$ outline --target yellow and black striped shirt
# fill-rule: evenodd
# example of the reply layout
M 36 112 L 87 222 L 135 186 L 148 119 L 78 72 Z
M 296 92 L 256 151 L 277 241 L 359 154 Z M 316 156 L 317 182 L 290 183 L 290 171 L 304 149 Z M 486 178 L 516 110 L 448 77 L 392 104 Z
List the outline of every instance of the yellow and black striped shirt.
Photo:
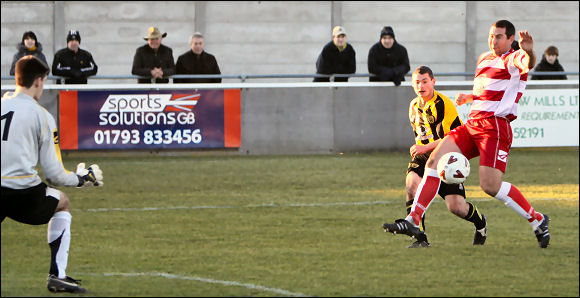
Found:
M 419 105 L 421 97 L 419 96 L 413 99 L 410 104 L 409 111 L 409 119 L 414 131 L 416 144 L 421 145 L 425 145 L 443 138 L 446 133 L 455 128 L 463 124 L 458 115 L 457 109 L 452 101 L 446 96 L 435 90 L 433 98 L 426 102 L 422 109 Z

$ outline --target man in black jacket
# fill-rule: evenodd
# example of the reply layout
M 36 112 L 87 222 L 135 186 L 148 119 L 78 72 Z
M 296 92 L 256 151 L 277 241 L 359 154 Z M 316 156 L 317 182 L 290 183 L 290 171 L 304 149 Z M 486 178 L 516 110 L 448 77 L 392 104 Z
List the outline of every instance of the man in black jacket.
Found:
M 562 66 L 558 60 L 559 52 L 557 47 L 553 46 L 549 46 L 544 52 L 541 62 L 535 67 L 534 72 L 553 72 L 564 71 Z M 560 75 L 533 75 L 531 79 L 534 80 L 567 80 L 567 76 L 564 74 Z
M 382 28 L 380 35 L 380 41 L 376 43 L 370 48 L 368 56 L 368 72 L 377 76 L 369 78 L 370 81 L 392 81 L 398 87 L 404 79 L 404 75 L 410 70 L 410 64 L 406 48 L 395 41 L 395 34 L 391 26 L 386 26 Z
M 356 60 L 354 48 L 346 42 L 346 32 L 344 28 L 340 26 L 335 26 L 333 29 L 332 40 L 324 46 L 316 62 L 317 74 L 353 74 L 356 70 Z M 330 78 L 315 78 L 313 82 L 330 82 Z M 340 77 L 335 77 L 334 82 L 347 82 L 349 77 L 338 78 Z
M 94 75 L 97 73 L 98 68 L 90 52 L 79 48 L 81 40 L 79 32 L 75 30 L 69 30 L 67 37 L 67 48 L 61 49 L 55 54 L 52 66 L 52 75 L 65 77 L 65 84 L 87 84 L 87 77 Z M 59 85 L 61 80 L 56 80 Z
M 163 38 L 167 36 L 167 33 L 161 34 L 157 27 L 150 27 L 148 30 L 148 35 L 144 38 L 149 43 L 138 48 L 137 47 L 132 66 L 132 74 L 145 77 L 150 77 L 147 79 L 138 79 L 138 83 L 150 83 L 153 78 L 155 83 L 168 83 L 169 81 L 168 77 L 175 74 L 175 66 L 171 48 L 161 44 Z
M 198 32 L 195 32 L 190 41 L 191 49 L 178 57 L 176 65 L 176 74 L 221 74 L 218 64 L 214 56 L 204 51 L 204 39 L 202 34 Z M 174 79 L 174 83 L 221 83 L 222 79 L 220 78 L 194 78 L 190 79 Z

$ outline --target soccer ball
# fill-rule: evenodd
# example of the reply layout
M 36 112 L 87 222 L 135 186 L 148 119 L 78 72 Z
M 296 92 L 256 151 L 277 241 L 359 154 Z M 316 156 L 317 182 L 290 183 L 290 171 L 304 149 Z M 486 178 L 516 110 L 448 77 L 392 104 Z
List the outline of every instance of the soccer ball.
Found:
M 468 159 L 462 154 L 458 152 L 450 152 L 443 155 L 440 159 L 437 165 L 437 170 L 438 174 L 442 181 L 448 184 L 459 184 L 464 182 L 468 176 L 470 172 L 470 164 Z

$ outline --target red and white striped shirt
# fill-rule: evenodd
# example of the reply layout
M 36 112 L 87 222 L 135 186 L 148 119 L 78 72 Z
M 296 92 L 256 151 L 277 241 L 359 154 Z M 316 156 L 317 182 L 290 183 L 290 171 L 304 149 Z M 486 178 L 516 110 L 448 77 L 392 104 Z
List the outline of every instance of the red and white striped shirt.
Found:
M 501 56 L 495 56 L 492 51 L 487 52 L 482 54 L 479 58 L 474 80 L 473 93 L 473 101 L 469 117 L 471 119 L 485 118 L 493 116 L 506 118 L 510 121 L 517 119 L 517 112 L 518 102 L 522 94 L 525 89 L 529 71 L 528 64 L 529 58 L 522 49 L 515 51 L 511 49 Z

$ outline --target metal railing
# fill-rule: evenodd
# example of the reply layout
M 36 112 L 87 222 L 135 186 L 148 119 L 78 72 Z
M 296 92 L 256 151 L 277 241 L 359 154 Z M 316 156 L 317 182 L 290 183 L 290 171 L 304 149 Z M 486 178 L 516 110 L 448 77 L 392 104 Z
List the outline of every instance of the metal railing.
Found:
M 214 79 L 218 78 L 225 79 L 239 79 L 242 83 L 249 79 L 279 79 L 302 78 L 329 78 L 332 82 L 333 78 L 374 77 L 377 75 L 366 73 L 354 74 L 334 74 L 330 75 L 316 74 L 242 74 L 226 75 L 222 74 L 216 75 L 197 75 L 185 74 L 169 76 L 167 79 Z M 93 76 L 90 76 L 89 79 L 115 79 L 152 79 L 149 77 L 145 77 L 133 75 L 97 75 Z M 448 72 L 444 73 L 434 73 L 435 78 L 443 76 L 450 77 L 454 76 L 472 78 L 475 74 L 472 72 Z M 579 75 L 578 71 L 574 72 L 530 72 L 529 75 L 544 75 L 548 76 L 565 75 Z M 49 74 L 48 79 L 53 80 L 61 80 L 63 85 L 65 77 L 50 75 Z M 0 76 L 1 80 L 14 80 L 14 76 Z M 411 77 L 411 73 L 407 73 L 404 77 Z

